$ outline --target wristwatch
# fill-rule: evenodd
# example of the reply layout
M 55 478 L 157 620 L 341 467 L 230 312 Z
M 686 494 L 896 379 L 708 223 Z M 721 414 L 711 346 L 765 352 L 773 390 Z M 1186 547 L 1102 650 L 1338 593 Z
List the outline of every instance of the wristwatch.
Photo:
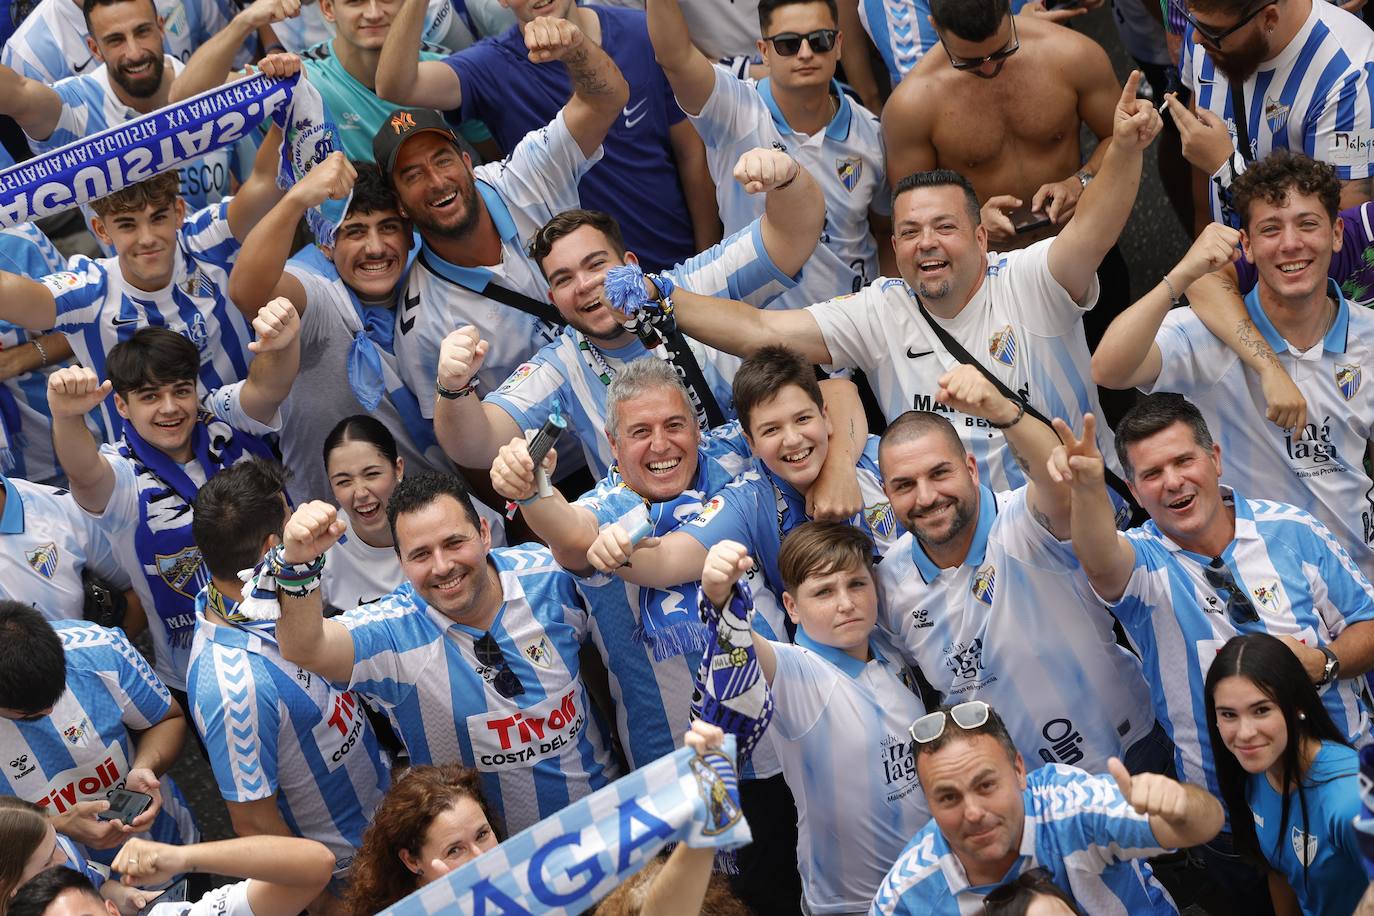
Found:
M 1084 169 L 1080 169 L 1074 176 L 1078 179 L 1083 189 L 1087 188 L 1088 184 L 1092 181 L 1094 177 L 1093 173 L 1088 172 Z
M 1339 676 L 1340 664 L 1339 657 L 1327 646 L 1323 645 L 1316 648 L 1326 657 L 1321 679 L 1316 684 L 1320 687 L 1325 686 L 1336 680 Z

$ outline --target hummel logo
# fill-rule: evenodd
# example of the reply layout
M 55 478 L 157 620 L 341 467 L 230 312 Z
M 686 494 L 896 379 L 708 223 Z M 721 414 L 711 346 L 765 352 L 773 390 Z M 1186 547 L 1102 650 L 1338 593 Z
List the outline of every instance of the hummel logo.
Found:
M 402 335 L 408 334 L 412 329 L 416 321 L 413 311 L 420 301 L 420 297 L 418 292 L 413 295 L 406 295 L 404 298 L 404 303 L 400 321 L 400 327 Z
M 913 351 L 911 348 L 907 348 L 906 354 L 908 358 L 916 359 L 933 354 L 934 350 L 928 350 L 917 352 Z
M 632 129 L 647 116 L 647 112 L 641 113 L 636 118 L 634 115 L 642 110 L 647 103 L 647 99 L 641 99 L 639 103 L 631 107 L 627 107 L 622 110 L 626 120 L 625 125 L 626 129 Z

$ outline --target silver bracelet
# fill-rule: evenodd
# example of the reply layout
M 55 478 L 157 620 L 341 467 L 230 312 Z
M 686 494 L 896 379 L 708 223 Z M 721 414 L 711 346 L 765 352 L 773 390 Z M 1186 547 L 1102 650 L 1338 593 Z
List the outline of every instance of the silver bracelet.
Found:
M 31 342 L 41 358 L 39 369 L 46 367 L 49 363 L 49 358 L 45 349 L 38 338 L 32 338 Z
M 1166 274 L 1162 276 L 1162 281 L 1166 287 L 1173 307 L 1179 307 L 1181 300 Z

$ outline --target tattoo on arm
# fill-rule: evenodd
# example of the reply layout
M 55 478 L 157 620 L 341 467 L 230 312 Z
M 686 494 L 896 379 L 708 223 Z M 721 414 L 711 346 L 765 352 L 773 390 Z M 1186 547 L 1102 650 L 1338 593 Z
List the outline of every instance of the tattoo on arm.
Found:
M 1247 317 L 1238 322 L 1236 329 L 1237 338 L 1240 345 L 1258 359 L 1276 368 L 1282 367 L 1278 358 L 1270 346 L 1257 329 L 1251 320 Z
M 1009 439 L 1006 439 L 1006 444 L 1016 463 L 1020 467 L 1023 472 L 1029 473 L 1030 468 L 1030 464 Z
M 612 89 L 601 70 L 599 62 L 593 59 L 588 49 L 584 45 L 562 59 L 573 81 L 575 94 L 587 97 L 611 94 Z

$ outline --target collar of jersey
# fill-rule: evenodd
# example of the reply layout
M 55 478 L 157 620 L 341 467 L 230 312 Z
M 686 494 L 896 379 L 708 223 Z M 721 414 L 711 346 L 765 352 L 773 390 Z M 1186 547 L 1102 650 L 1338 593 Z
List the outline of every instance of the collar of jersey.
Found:
M 832 79 L 829 90 L 837 95 L 838 102 L 836 113 L 825 129 L 826 138 L 833 141 L 840 142 L 846 141 L 849 135 L 852 109 L 849 100 L 837 81 Z M 768 108 L 775 125 L 782 134 L 796 134 L 787 122 L 771 91 L 771 78 L 765 78 L 756 84 L 756 90 Z
M 1233 554 L 1236 544 L 1240 541 L 1259 538 L 1258 530 L 1254 523 L 1254 516 L 1248 500 L 1236 494 L 1233 488 L 1222 485 L 1220 489 L 1223 505 L 1233 506 L 1235 521 L 1233 539 L 1220 554 L 1223 559 Z M 1160 531 L 1152 519 L 1145 526 L 1153 536 L 1157 537 L 1170 552 L 1184 555 L 1205 566 L 1210 563 L 1212 558 L 1185 549 Z
M 21 534 L 25 529 L 24 509 L 21 495 L 17 487 L 6 477 L 0 474 L 0 480 L 3 484 L 6 496 L 5 508 L 0 517 L 0 535 L 9 534 Z
M 464 267 L 450 263 L 441 257 L 425 243 L 426 263 L 435 272 L 453 282 L 480 294 L 492 277 L 492 273 L 483 267 Z M 480 179 L 474 179 L 477 189 L 492 219 L 498 233 L 504 242 L 515 245 L 517 249 L 521 248 L 517 228 L 508 207 L 496 189 Z
M 1337 301 L 1337 312 L 1335 320 L 1322 341 L 1323 351 L 1329 353 L 1346 353 L 1348 339 L 1349 306 L 1338 283 L 1334 279 L 1328 278 L 1327 292 Z M 1273 350 L 1277 353 L 1289 352 L 1289 345 L 1281 336 L 1265 313 L 1259 302 L 1259 283 L 1245 296 L 1245 306 L 1252 321 Z
M 796 633 L 796 644 L 820 656 L 852 679 L 857 679 L 866 668 L 868 663 L 860 661 L 839 648 L 817 642 L 806 633 L 803 627 L 799 626 Z M 875 662 L 885 663 L 886 659 L 874 642 L 870 637 L 869 648 Z
M 985 485 L 979 485 L 979 515 L 976 529 L 965 560 L 959 565 L 975 567 L 981 564 L 985 557 L 988 536 L 998 511 L 995 495 Z M 925 584 L 931 584 L 943 571 L 925 553 L 918 538 L 912 534 L 911 557 Z

